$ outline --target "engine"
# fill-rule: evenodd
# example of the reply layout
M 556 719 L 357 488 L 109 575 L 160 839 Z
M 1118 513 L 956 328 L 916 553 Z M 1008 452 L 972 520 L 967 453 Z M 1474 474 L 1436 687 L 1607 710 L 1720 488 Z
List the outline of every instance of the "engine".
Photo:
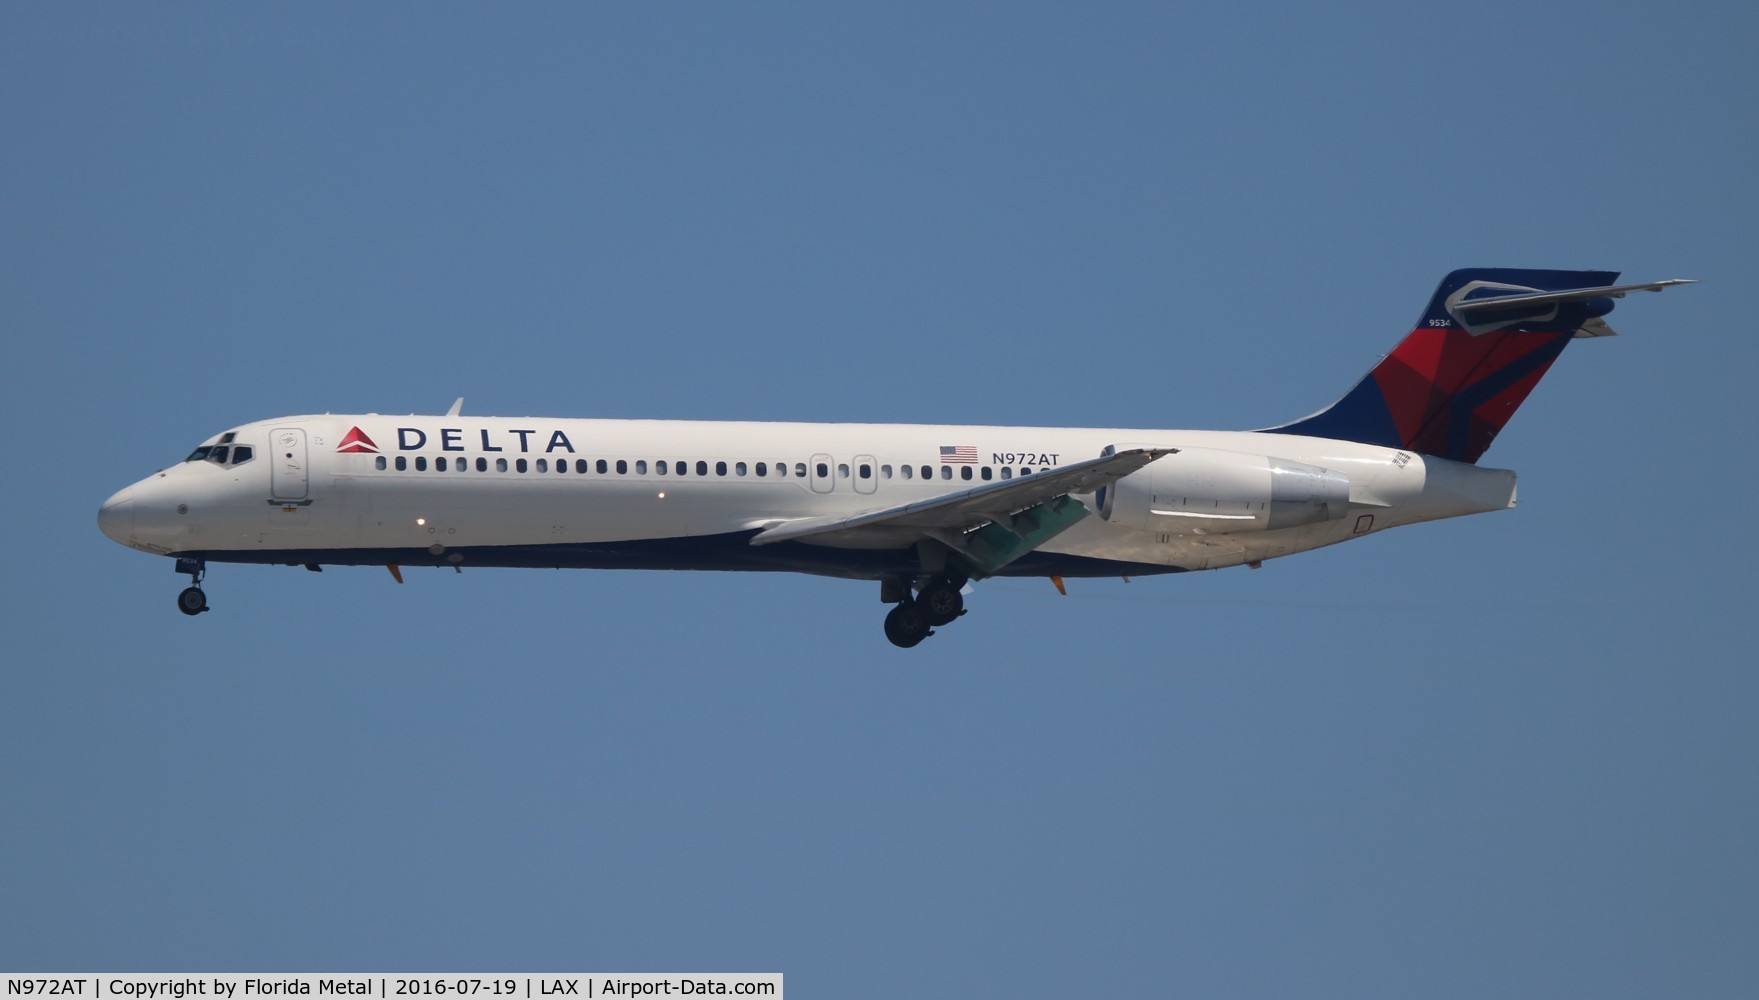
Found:
M 1183 448 L 1095 493 L 1099 515 L 1108 522 L 1158 534 L 1213 535 L 1271 530 L 1342 519 L 1349 510 L 1349 479 L 1344 473 L 1276 457 L 1200 448 Z M 1116 445 L 1106 448 L 1106 454 L 1137 445 Z

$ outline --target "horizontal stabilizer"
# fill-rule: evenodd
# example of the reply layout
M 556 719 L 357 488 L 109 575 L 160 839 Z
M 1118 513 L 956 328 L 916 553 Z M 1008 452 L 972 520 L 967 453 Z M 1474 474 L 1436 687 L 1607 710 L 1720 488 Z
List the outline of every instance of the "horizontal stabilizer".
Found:
M 1617 299 L 1632 291 L 1658 292 L 1672 286 L 1695 283 L 1695 279 L 1666 279 L 1660 281 L 1613 286 L 1580 288 L 1546 292 L 1533 292 L 1475 297 L 1462 297 L 1448 302 L 1448 310 L 1470 330 L 1477 326 L 1470 321 L 1487 316 L 1510 318 L 1517 312 L 1525 312 L 1530 318 L 1535 307 L 1579 302 L 1587 303 L 1597 299 Z M 1572 333 L 1576 339 L 1611 336 L 1617 334 L 1600 316 L 1588 315 Z
M 1599 298 L 1621 298 L 1630 291 L 1659 291 L 1672 286 L 1695 283 L 1696 279 L 1666 279 L 1661 281 L 1623 285 L 1562 290 L 1558 291 L 1470 298 L 1449 305 L 1453 311 L 1468 313 L 1501 306 L 1577 301 Z

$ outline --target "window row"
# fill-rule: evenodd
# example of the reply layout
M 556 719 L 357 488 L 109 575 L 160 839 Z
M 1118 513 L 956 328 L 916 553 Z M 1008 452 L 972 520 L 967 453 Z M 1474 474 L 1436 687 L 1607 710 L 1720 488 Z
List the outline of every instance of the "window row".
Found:
M 807 477 L 809 470 L 806 462 L 754 463 L 698 460 L 693 463 L 683 460 L 616 460 L 558 459 L 494 458 L 478 457 L 474 459 L 475 472 L 553 473 L 639 475 L 669 476 L 726 477 Z M 458 458 L 399 455 L 389 459 L 382 455 L 375 458 L 376 470 L 458 472 L 467 472 L 473 467 L 471 458 Z M 952 465 L 938 465 L 940 480 L 973 480 L 1012 479 L 1016 472 L 1010 467 Z M 935 479 L 937 466 L 881 465 L 877 468 L 879 479 Z M 865 482 L 875 478 L 875 465 L 862 462 L 853 469 L 854 477 Z M 821 481 L 832 477 L 830 462 L 816 462 L 810 472 Z M 836 475 L 839 480 L 851 479 L 851 464 L 837 463 Z M 1028 467 L 1019 469 L 1018 475 L 1032 475 L 1033 469 Z
M 555 473 L 641 475 L 649 475 L 649 460 L 572 460 L 538 458 L 534 460 L 478 457 L 473 460 L 475 471 Z M 755 463 L 718 461 L 713 463 L 699 460 L 694 463 L 694 474 L 699 477 L 731 475 L 741 477 L 749 475 L 787 477 L 790 473 L 788 463 Z M 400 456 L 388 461 L 384 455 L 375 458 L 375 469 L 393 468 L 398 471 L 468 471 L 472 466 L 470 458 L 457 458 L 450 461 L 444 455 L 431 460 L 426 456 Z M 654 474 L 688 476 L 692 474 L 692 464 L 683 460 L 673 461 L 659 460 L 650 464 Z M 793 476 L 807 477 L 807 464 L 794 463 Z

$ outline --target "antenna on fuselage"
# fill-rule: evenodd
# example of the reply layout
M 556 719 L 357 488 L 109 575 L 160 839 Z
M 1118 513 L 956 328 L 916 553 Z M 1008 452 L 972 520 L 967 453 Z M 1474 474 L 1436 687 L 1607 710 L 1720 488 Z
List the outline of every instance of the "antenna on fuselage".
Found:
M 458 397 L 444 416 L 451 417 L 456 417 L 460 415 L 461 409 L 464 401 L 463 397 Z

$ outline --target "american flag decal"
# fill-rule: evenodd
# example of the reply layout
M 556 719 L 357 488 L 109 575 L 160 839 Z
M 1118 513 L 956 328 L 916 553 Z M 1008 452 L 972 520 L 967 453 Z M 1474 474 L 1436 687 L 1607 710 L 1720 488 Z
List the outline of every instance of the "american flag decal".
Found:
M 974 446 L 964 445 L 962 446 L 941 446 L 939 450 L 941 464 L 977 464 L 977 454 Z

